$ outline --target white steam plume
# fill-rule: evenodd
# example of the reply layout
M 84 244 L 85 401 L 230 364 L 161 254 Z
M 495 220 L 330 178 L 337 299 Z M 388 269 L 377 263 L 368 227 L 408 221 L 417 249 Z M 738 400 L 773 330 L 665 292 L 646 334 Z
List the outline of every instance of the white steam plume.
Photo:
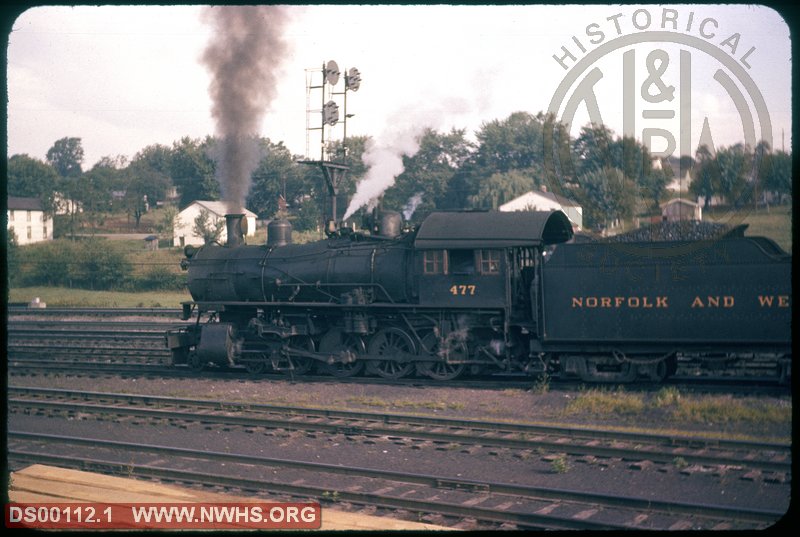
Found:
M 451 122 L 460 114 L 474 110 L 466 100 L 450 98 L 433 107 L 413 107 L 399 111 L 387 123 L 393 127 L 385 129 L 383 134 L 376 140 L 370 139 L 361 160 L 368 166 L 367 172 L 360 182 L 343 218 L 344 221 L 351 216 L 360 208 L 366 206 L 371 209 L 376 206 L 383 192 L 394 184 L 397 177 L 404 171 L 403 156 L 413 157 L 419 149 L 419 139 L 427 128 L 438 129 L 443 125 L 446 117 Z
M 408 200 L 402 211 L 403 217 L 406 221 L 409 221 L 413 215 L 419 205 L 421 204 L 423 192 L 417 192 Z
M 221 187 L 223 199 L 238 209 L 243 207 L 251 184 L 251 176 L 260 159 L 258 136 L 259 127 L 277 93 L 277 81 L 280 65 L 287 52 L 282 33 L 288 17 L 285 6 L 217 6 L 204 8 L 203 20 L 212 26 L 213 38 L 203 53 L 202 60 L 211 73 L 210 91 L 217 144 L 212 156 L 217 164 L 217 178 Z

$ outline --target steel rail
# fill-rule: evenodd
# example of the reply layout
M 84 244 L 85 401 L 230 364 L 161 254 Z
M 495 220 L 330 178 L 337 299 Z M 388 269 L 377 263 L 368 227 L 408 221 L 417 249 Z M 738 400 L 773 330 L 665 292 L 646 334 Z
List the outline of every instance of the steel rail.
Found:
M 31 308 L 26 306 L 16 305 L 9 305 L 7 312 L 9 316 L 16 315 L 22 315 L 26 316 L 31 315 L 54 316 L 58 315 L 105 316 L 163 316 L 167 317 L 172 316 L 179 318 L 182 312 L 182 309 L 166 308 L 63 308 L 59 307 Z
M 18 388 L 10 387 L 8 404 L 37 406 L 41 408 L 123 414 L 189 421 L 199 421 L 229 425 L 321 431 L 336 434 L 379 436 L 403 436 L 414 439 L 521 449 L 542 449 L 573 454 L 648 460 L 658 463 L 671 464 L 678 455 L 691 464 L 726 465 L 743 465 L 768 471 L 791 472 L 790 446 L 784 444 L 725 441 L 725 449 L 742 451 L 763 450 L 784 452 L 783 460 L 758 459 L 749 455 L 736 457 L 727 453 L 707 454 L 631 448 L 619 446 L 602 446 L 587 442 L 601 437 L 619 441 L 625 434 L 599 430 L 584 430 L 582 436 L 572 435 L 567 437 L 579 443 L 568 444 L 563 441 L 565 431 L 575 432 L 561 427 L 527 426 L 518 424 L 512 433 L 503 422 L 480 422 L 468 419 L 474 426 L 464 427 L 465 420 L 456 420 L 459 425 L 453 430 L 420 430 L 418 416 L 396 416 L 393 421 L 386 415 L 356 413 L 337 411 L 323 417 L 333 422 L 297 420 L 298 415 L 309 417 L 304 409 L 290 408 L 288 412 L 275 410 L 270 404 L 233 408 L 224 403 L 211 403 L 207 401 L 113 394 L 98 392 L 77 392 L 70 397 L 85 399 L 78 403 L 12 398 L 12 393 L 21 393 Z M 87 397 L 106 400 L 113 398 L 129 402 L 138 401 L 151 405 L 193 406 L 221 412 L 239 411 L 288 414 L 285 418 L 220 414 L 199 414 L 184 410 L 171 410 L 96 404 L 85 401 Z M 670 436 L 635 434 L 639 442 L 648 441 L 652 447 L 666 444 L 676 446 L 675 438 Z M 449 419 L 432 418 L 424 427 L 451 428 Z M 42 395 L 59 395 L 65 392 L 37 390 Z M 360 424 L 342 424 L 342 419 L 359 420 Z M 695 439 L 683 436 L 683 445 L 691 445 Z M 535 438 L 520 438 L 522 431 L 534 434 Z M 541 438 L 545 434 L 551 438 Z
M 358 477 L 381 479 L 403 483 L 422 485 L 434 488 L 456 488 L 507 495 L 535 500 L 556 500 L 586 503 L 594 506 L 619 507 L 638 510 L 657 511 L 664 513 L 723 518 L 761 523 L 774 522 L 786 513 L 780 511 L 717 505 L 666 501 L 554 488 L 519 485 L 495 482 L 454 479 L 450 477 L 320 463 L 297 460 L 199 450 L 161 445 L 132 443 L 119 441 L 24 432 L 8 430 L 9 439 L 68 444 L 117 450 L 145 452 L 196 459 L 201 458 L 221 462 L 265 466 L 274 466 Z M 479 514 L 483 508 L 470 505 L 466 512 L 478 518 L 484 518 Z M 607 529 L 631 528 L 626 524 L 615 524 L 601 523 L 600 527 Z M 539 522 L 550 519 L 550 515 L 543 516 L 515 513 L 525 518 L 532 516 Z M 420 507 L 430 508 L 431 501 L 410 500 Z M 575 519 L 554 517 L 560 523 L 573 524 Z M 580 524 L 590 523 L 580 528 L 598 527 L 596 523 L 583 519 Z M 16 455 L 19 451 L 10 447 L 8 455 Z M 490 515 L 498 512 L 490 510 Z M 234 482 L 242 481 L 237 477 Z

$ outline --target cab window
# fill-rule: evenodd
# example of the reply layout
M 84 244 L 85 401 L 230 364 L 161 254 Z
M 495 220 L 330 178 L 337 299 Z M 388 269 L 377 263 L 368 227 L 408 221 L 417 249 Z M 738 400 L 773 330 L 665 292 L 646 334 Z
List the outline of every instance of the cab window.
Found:
M 424 274 L 447 274 L 445 250 L 426 250 L 423 254 L 423 268 Z
M 500 274 L 500 250 L 492 249 L 483 249 L 476 252 L 477 262 L 480 274 L 487 275 Z

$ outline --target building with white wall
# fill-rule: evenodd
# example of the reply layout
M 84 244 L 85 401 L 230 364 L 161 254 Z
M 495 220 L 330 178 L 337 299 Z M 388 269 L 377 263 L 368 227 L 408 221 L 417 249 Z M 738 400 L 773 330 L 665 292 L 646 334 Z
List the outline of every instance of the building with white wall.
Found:
M 227 228 L 224 224 L 226 214 L 244 214 L 247 222 L 247 230 L 244 237 L 255 237 L 257 215 L 246 209 L 241 209 L 232 210 L 227 202 L 217 201 L 198 201 L 193 202 L 179 213 L 174 227 L 173 246 L 203 245 L 204 241 L 202 236 L 194 232 L 196 218 L 204 211 L 208 213 L 210 223 L 221 222 L 222 229 L 219 241 L 225 243 L 227 235 Z
M 7 228 L 9 236 L 13 232 L 19 245 L 31 244 L 53 239 L 53 221 L 52 216 L 46 214 L 39 199 L 9 196 L 7 208 Z
M 506 212 L 519 211 L 547 211 L 560 210 L 564 212 L 575 228 L 582 229 L 582 207 L 572 200 L 548 191 L 546 187 L 542 185 L 539 191 L 530 191 L 498 207 L 498 210 Z

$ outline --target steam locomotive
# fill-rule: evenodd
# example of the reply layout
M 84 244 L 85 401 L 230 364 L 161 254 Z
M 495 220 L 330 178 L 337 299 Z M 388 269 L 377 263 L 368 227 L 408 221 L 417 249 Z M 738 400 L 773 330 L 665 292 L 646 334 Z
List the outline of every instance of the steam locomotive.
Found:
M 269 223 L 267 244 L 243 245 L 241 215 L 227 216 L 228 242 L 185 249 L 188 284 L 193 301 L 184 304 L 184 318 L 197 315 L 197 323 L 170 329 L 165 336 L 174 363 L 199 369 L 209 366 L 243 366 L 254 374 L 275 369 L 298 375 L 314 370 L 340 377 L 365 374 L 394 379 L 414 374 L 441 380 L 487 371 L 521 371 L 533 374 L 552 373 L 593 382 L 661 381 L 676 371 L 679 356 L 718 366 L 763 355 L 774 357 L 783 377 L 791 373 L 791 256 L 767 238 L 739 236 L 710 241 L 618 243 L 570 243 L 574 230 L 563 212 L 466 212 L 433 212 L 416 228 L 405 227 L 398 212 L 375 213 L 368 231 L 332 230 L 324 241 L 292 245 L 290 222 L 280 219 Z

